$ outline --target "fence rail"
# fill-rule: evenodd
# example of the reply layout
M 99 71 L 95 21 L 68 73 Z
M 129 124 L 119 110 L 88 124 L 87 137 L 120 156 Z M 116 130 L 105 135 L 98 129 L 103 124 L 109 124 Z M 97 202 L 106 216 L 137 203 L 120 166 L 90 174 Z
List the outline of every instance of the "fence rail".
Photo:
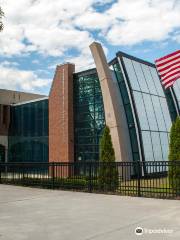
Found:
M 60 163 L 55 162 L 51 163 L 0 163 L 0 183 L 7 184 L 12 184 L 28 186 L 47 187 L 45 188 L 75 190 L 89 192 L 93 192 L 123 195 L 162 198 L 180 198 L 180 161 L 172 162 L 159 161 L 155 162 L 152 162 L 120 162 L 112 163 L 90 162 Z

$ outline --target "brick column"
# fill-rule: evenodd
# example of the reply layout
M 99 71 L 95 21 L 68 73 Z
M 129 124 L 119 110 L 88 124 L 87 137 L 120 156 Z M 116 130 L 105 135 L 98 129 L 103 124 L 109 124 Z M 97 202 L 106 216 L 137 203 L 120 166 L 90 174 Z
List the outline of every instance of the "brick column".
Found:
M 73 73 L 75 70 L 75 65 L 68 63 L 63 65 L 57 66 L 49 97 L 49 162 L 74 162 L 74 137 L 73 114 Z

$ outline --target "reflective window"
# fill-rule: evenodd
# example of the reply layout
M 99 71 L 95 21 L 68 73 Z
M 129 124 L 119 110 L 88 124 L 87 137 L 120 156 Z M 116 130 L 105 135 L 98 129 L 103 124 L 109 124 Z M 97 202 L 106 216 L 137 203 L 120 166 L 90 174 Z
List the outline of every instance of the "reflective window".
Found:
M 162 110 L 160 103 L 159 97 L 155 96 L 152 95 L 153 108 L 154 108 L 155 113 L 158 125 L 159 132 L 160 131 L 167 131 L 166 124 L 165 126 L 165 121 Z
M 170 114 L 165 96 L 165 94 L 155 67 L 150 64 L 143 63 L 140 61 L 132 59 L 123 57 L 124 64 L 129 78 L 127 79 L 130 85 L 132 98 L 134 101 L 135 106 L 135 110 L 139 124 L 139 134 L 142 134 L 144 154 L 145 156 L 145 160 L 156 160 L 154 161 L 163 160 L 167 160 L 168 142 L 168 135 L 172 122 L 170 116 Z M 175 91 L 179 93 L 179 88 Z M 162 142 L 162 136 L 165 137 Z M 171 110 L 174 111 L 174 109 Z
M 11 107 L 11 117 L 9 135 L 9 139 L 8 160 L 12 162 L 48 162 L 48 134 L 49 136 L 48 127 L 48 100 L 42 100 L 40 101 L 32 102 Z
M 140 126 L 142 130 L 149 130 L 149 125 L 146 112 L 143 99 L 142 94 L 142 93 L 134 91 L 134 99 L 135 101 L 138 114 L 139 122 L 140 122 Z
M 148 84 L 149 91 L 152 95 L 153 94 L 157 95 L 156 86 L 155 88 L 154 79 L 153 80 L 152 76 L 150 72 L 149 66 L 145 65 L 146 64 L 141 64 L 142 70 L 144 74 L 146 80 L 147 86 Z
M 155 114 L 154 113 L 154 109 L 152 104 L 151 97 L 149 94 L 144 94 L 143 92 L 142 96 L 143 95 L 144 102 L 147 115 L 147 120 L 148 118 L 150 130 L 158 130 L 158 128 Z
M 95 70 L 92 70 L 82 75 L 80 74 L 74 74 L 74 115 L 75 147 L 75 160 L 78 161 L 93 161 L 91 160 L 97 161 L 99 158 L 99 140 L 103 129 L 105 124 L 105 120 L 103 103 L 100 85 L 99 80 L 97 74 Z
M 154 159 L 152 145 L 150 133 L 149 131 L 142 131 L 142 136 L 144 151 L 146 161 L 154 161 Z
M 157 92 L 159 96 L 163 96 L 164 98 L 164 92 L 159 78 L 157 72 L 155 68 L 151 67 L 149 67 L 150 71 L 154 81 L 154 83 L 156 87 Z
M 132 61 L 135 71 L 140 87 L 140 88 L 142 92 L 147 92 L 148 94 L 149 90 L 146 82 L 145 76 L 144 78 L 144 74 L 141 67 L 142 64 L 139 63 L 135 61 Z
M 161 104 L 162 110 L 164 117 L 166 125 L 167 131 L 169 132 L 171 127 L 171 123 L 172 125 L 169 112 L 166 100 L 167 99 L 163 98 L 160 97 L 159 99 Z
M 140 90 L 140 88 L 135 72 L 134 68 L 132 64 L 132 61 L 130 59 L 123 57 L 123 59 L 127 72 L 128 76 L 130 80 L 132 89 L 136 90 Z
M 161 147 L 160 137 L 159 132 L 151 132 L 152 143 L 154 156 L 155 161 L 162 161 L 163 159 Z
M 138 148 L 137 133 L 135 128 L 135 124 L 132 111 L 132 105 L 131 107 L 129 96 L 127 90 L 122 72 L 118 63 L 116 62 L 117 63 L 113 64 L 113 67 L 118 84 L 119 89 L 120 93 L 121 94 L 125 112 L 128 125 L 129 134 L 130 138 L 131 145 L 133 158 L 133 161 L 137 161 L 140 160 L 139 147 Z
M 172 96 L 172 94 L 169 88 L 165 90 L 165 92 L 167 103 L 169 108 L 170 116 L 172 121 L 175 121 L 177 116 L 177 110 L 175 106 L 174 100 Z
M 161 132 L 160 135 L 161 144 L 162 148 L 163 158 L 165 161 L 168 161 L 168 157 L 169 147 L 168 134 L 163 132 Z

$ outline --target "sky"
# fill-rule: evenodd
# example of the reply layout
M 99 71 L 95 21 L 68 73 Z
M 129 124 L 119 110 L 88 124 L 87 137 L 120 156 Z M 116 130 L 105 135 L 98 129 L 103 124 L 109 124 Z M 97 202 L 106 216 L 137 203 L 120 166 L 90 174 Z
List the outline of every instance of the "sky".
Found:
M 48 95 L 55 71 L 56 65 L 66 62 L 70 62 L 76 64 L 76 72 L 94 67 L 92 57 L 88 46 L 94 41 L 98 41 L 103 45 L 108 61 L 115 57 L 116 52 L 121 51 L 148 61 L 153 62 L 158 58 L 177 50 L 180 49 L 180 0 L 0 0 L 0 4 L 6 16 L 3 18 L 4 30 L 0 34 L 0 88 L 7 89 L 38 93 Z

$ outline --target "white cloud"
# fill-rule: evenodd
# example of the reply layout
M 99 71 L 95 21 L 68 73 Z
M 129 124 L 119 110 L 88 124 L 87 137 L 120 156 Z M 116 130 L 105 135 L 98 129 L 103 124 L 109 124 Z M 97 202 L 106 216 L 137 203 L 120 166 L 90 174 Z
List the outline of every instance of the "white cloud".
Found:
M 75 63 L 75 68 L 76 68 L 75 70 L 76 72 L 86 70 L 92 68 L 96 67 L 95 66 L 93 59 L 90 53 L 89 54 L 87 53 L 82 53 L 81 55 L 74 57 L 70 58 L 69 61 L 73 63 Z
M 104 14 L 102 13 L 96 12 L 94 8 L 93 10 L 92 8 L 90 9 L 81 15 L 76 18 L 74 22 L 75 25 L 78 26 L 79 26 L 84 29 L 97 30 L 95 29 L 103 30 L 107 29 L 114 20 L 112 16 L 105 13 Z
M 53 1 L 45 0 L 34 1 L 28 0 L 20 0 L 16 1 L 12 0 L 7 1 L 3 0 L 2 3 L 2 7 L 6 17 L 5 16 L 4 22 L 5 28 L 1 36 L 0 43 L 1 47 L 0 52 L 1 55 L 8 55 L 21 54 L 25 52 L 37 51 L 43 54 L 54 56 L 58 56 L 63 55 L 66 50 L 70 48 L 75 48 L 80 51 L 89 45 L 89 43 L 93 41 L 91 34 L 87 31 L 80 30 L 73 26 L 73 20 L 76 16 L 81 14 L 82 12 L 86 12 L 94 2 L 101 2 L 103 1 L 87 0 L 80 1 L 68 0 L 70 1 L 62 0 Z
M 44 87 L 48 86 L 49 85 L 51 80 L 49 79 L 43 79 L 38 77 L 37 74 L 32 71 L 29 71 L 21 70 L 13 66 L 9 66 L 11 65 L 6 62 L 4 62 L 0 64 L 0 70 L 1 74 L 0 81 L 0 88 L 13 90 L 28 91 L 32 92 L 33 91 L 39 91 Z
M 26 54 L 33 52 L 39 53 L 45 56 L 50 56 L 59 57 L 65 61 L 75 62 L 77 71 L 85 68 L 93 66 L 93 61 L 88 46 L 95 39 L 93 38 L 107 40 L 110 44 L 117 45 L 131 45 L 146 41 L 156 41 L 167 40 L 171 38 L 175 41 L 180 42 L 178 34 L 172 38 L 171 34 L 175 29 L 177 32 L 180 25 L 180 1 L 170 0 L 119 0 L 115 2 L 112 0 L 32 0 L 1 0 L 2 7 L 5 14 L 4 23 L 5 27 L 0 36 L 0 56 L 8 56 Z M 9 87 L 7 77 L 15 80 L 10 86 L 20 88 L 21 83 L 24 90 L 33 90 L 41 85 L 46 85 L 47 81 L 38 77 L 34 72 L 26 71 L 21 71 L 13 66 L 1 66 L 5 78 L 0 79 L 1 85 Z M 93 6 L 108 4 L 109 3 L 108 9 L 100 12 Z M 71 49 L 75 50 L 71 57 L 66 57 L 71 54 Z M 96 37 L 94 37 L 92 33 L 96 29 Z M 23 84 L 20 78 L 25 79 Z
M 84 29 L 93 30 L 98 29 L 100 32 L 100 36 L 105 38 L 108 42 L 114 45 L 133 45 L 139 43 L 143 41 L 159 41 L 167 39 L 171 37 L 171 32 L 180 27 L 180 1 L 170 0 L 119 0 L 114 4 L 107 11 L 100 13 L 91 8 L 87 11 L 76 17 L 74 24 L 80 26 Z
M 89 30 L 99 30 L 99 35 L 114 45 L 132 45 L 146 40 L 155 41 L 163 40 L 169 37 L 172 31 L 180 26 L 180 1 L 166 0 L 120 0 L 113 4 L 111 0 L 52 0 L 40 0 L 36 1 L 28 0 L 2 0 L 2 6 L 6 16 L 4 20 L 5 30 L 1 33 L 0 44 L 0 54 L 8 56 L 35 51 L 45 55 L 58 56 L 64 56 L 68 49 L 75 48 L 80 53 L 84 51 L 93 40 L 92 34 Z M 104 5 L 108 3 L 112 3 L 107 10 L 103 12 L 99 12 L 93 7 L 96 5 Z
M 111 28 L 107 34 L 107 40 L 111 43 L 117 45 L 131 45 L 139 43 L 146 40 L 149 41 L 157 41 L 164 40 L 170 37 L 171 32 L 180 26 L 180 2 L 171 0 L 135 0 L 122 0 L 117 3 L 109 10 L 109 14 L 114 16 L 116 18 L 120 17 L 119 23 L 113 24 Z
M 176 33 L 173 37 L 173 40 L 177 42 L 178 43 L 180 43 L 180 32 Z

